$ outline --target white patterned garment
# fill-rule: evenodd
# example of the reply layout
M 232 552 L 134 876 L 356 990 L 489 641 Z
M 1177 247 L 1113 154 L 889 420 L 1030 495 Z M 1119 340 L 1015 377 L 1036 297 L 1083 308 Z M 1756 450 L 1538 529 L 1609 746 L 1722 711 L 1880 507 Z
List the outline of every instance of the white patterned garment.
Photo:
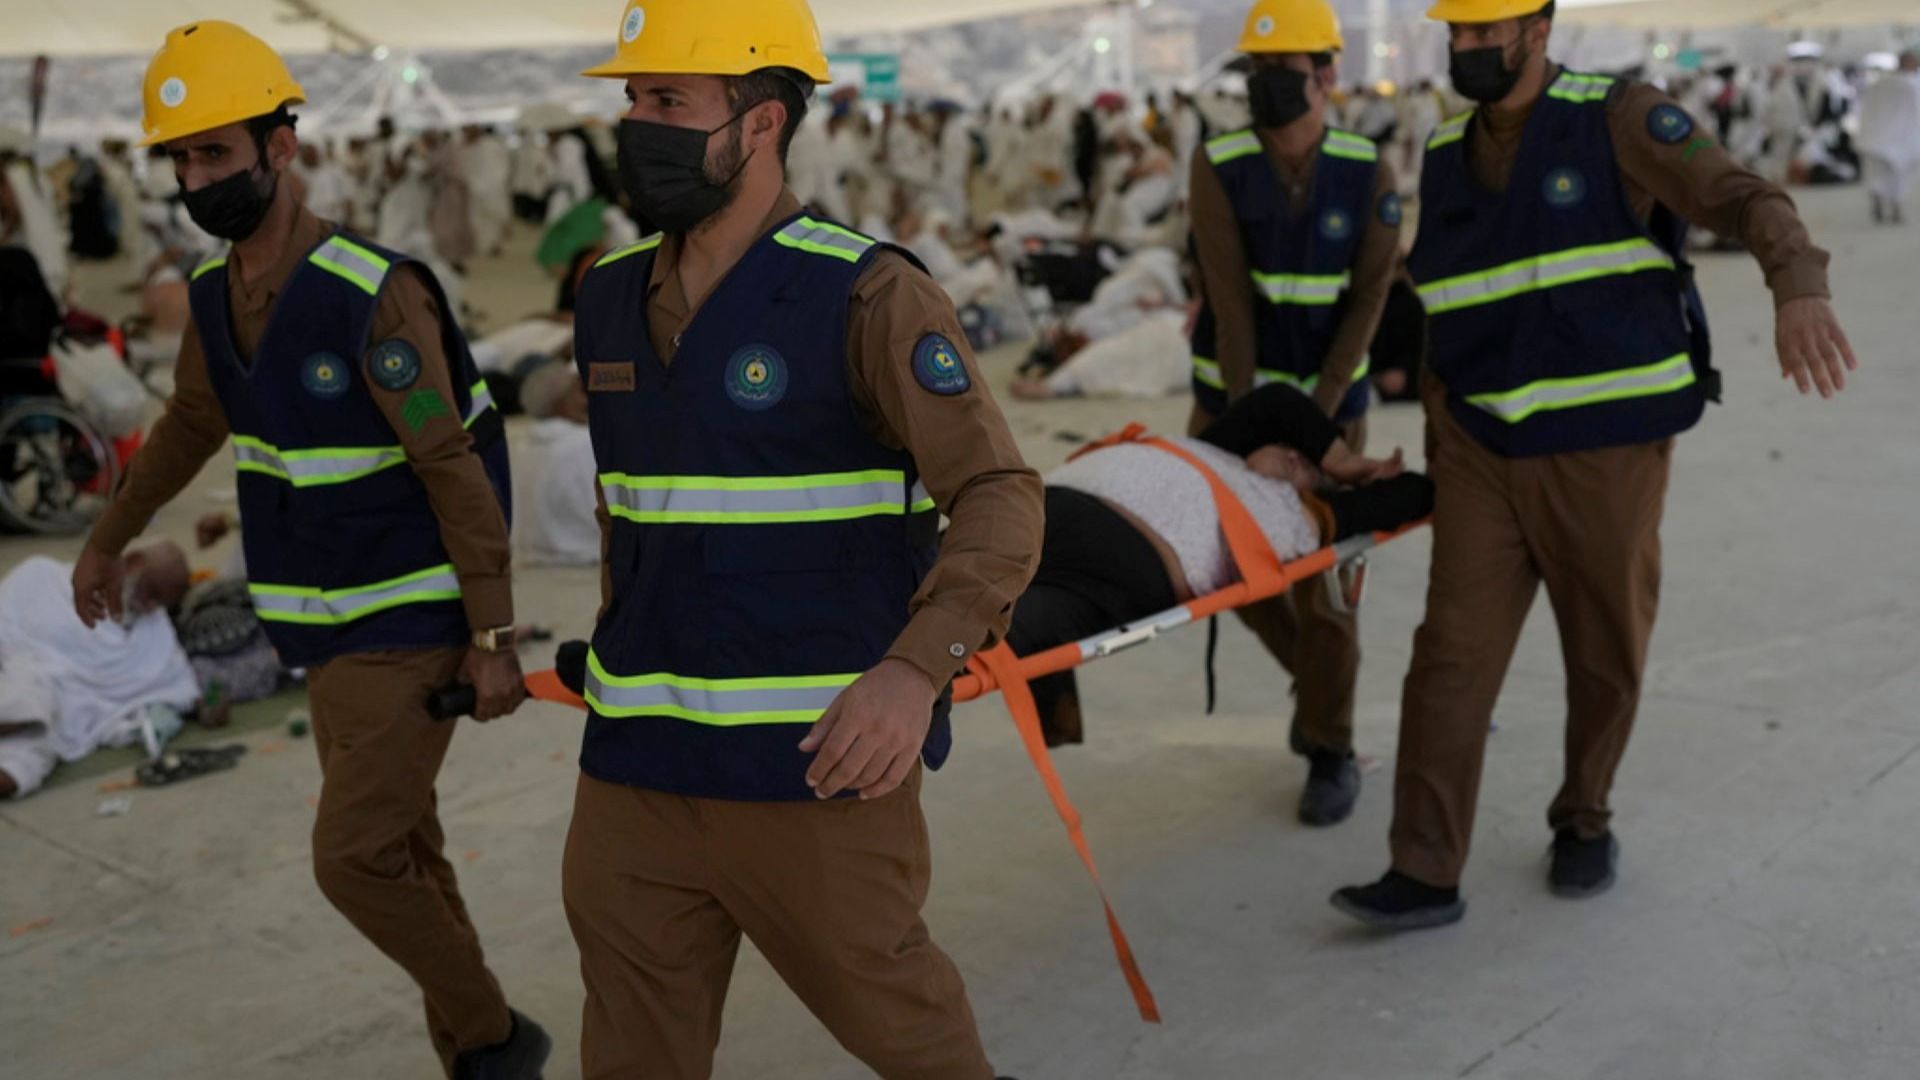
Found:
M 1161 537 L 1175 553 L 1195 594 L 1214 592 L 1240 579 L 1219 526 L 1211 487 L 1197 470 L 1176 456 L 1150 446 L 1123 444 L 1089 453 L 1053 471 L 1044 478 L 1047 485 L 1068 488 L 1099 497 L 1125 509 Z M 1322 546 L 1317 526 L 1305 512 L 1298 493 L 1289 483 L 1253 473 L 1243 458 L 1196 439 L 1181 437 L 1168 439 L 1207 463 L 1239 498 L 1283 561 L 1308 554 Z

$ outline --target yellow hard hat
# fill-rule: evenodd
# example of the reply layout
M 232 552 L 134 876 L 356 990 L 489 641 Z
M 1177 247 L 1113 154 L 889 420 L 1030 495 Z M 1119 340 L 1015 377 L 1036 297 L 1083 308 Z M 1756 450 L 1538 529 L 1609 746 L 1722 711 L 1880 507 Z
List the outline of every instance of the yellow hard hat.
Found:
M 206 20 L 174 28 L 149 64 L 144 83 L 143 148 L 272 113 L 282 106 L 305 103 L 304 90 L 292 77 L 283 60 L 268 44 L 239 26 L 226 21 Z
M 1323 53 L 1343 50 L 1344 44 L 1337 15 L 1328 0 L 1257 0 L 1246 19 L 1238 51 L 1249 54 L 1274 53 Z
M 684 74 L 743 75 L 773 66 L 798 70 L 820 85 L 830 81 L 829 68 L 815 20 L 806 0 L 630 0 L 620 21 L 615 56 L 581 73 L 585 76 L 619 78 L 637 74 Z
M 1465 24 L 1479 24 L 1490 23 L 1537 14 L 1547 6 L 1550 0 L 1437 0 L 1427 13 L 1428 18 L 1443 22 Z

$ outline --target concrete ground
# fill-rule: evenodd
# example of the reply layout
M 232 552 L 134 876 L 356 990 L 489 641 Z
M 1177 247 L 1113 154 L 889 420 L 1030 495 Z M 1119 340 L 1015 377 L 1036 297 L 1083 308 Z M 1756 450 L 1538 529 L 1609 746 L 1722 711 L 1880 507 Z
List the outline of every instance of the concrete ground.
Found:
M 1600 900 L 1564 903 L 1544 889 L 1545 807 L 1559 780 L 1564 681 L 1547 605 L 1538 604 L 1499 703 L 1461 926 L 1399 938 L 1369 936 L 1326 905 L 1329 891 L 1383 871 L 1400 687 L 1422 602 L 1428 542 L 1416 535 L 1379 554 L 1366 614 L 1358 726 L 1364 751 L 1384 758 L 1351 822 L 1322 833 L 1290 816 L 1305 769 L 1285 751 L 1286 682 L 1236 622 L 1222 627 L 1221 708 L 1204 717 L 1199 630 L 1089 668 L 1082 682 L 1091 741 L 1057 759 L 1166 1019 L 1140 1024 L 1112 961 L 1098 905 L 996 699 L 961 708 L 954 759 L 925 789 L 939 872 L 926 917 L 965 975 L 999 1070 L 1034 1080 L 1305 1077 L 1775 1080 L 1905 1078 L 1920 1074 L 1920 930 L 1912 823 L 1920 807 L 1920 575 L 1910 549 L 1920 523 L 1915 231 L 1871 231 L 1860 192 L 1802 192 L 1817 238 L 1832 250 L 1839 307 L 1866 367 L 1840 402 L 1799 399 L 1776 375 L 1768 298 L 1746 257 L 1706 257 L 1701 273 L 1727 378 L 1727 403 L 1681 441 L 1666 525 L 1666 594 L 1641 719 L 1615 794 L 1624 855 L 1620 887 Z M 0 811 L 0 983 L 0 1072 L 9 1077 L 423 1077 L 435 1074 L 412 985 L 321 900 L 307 868 L 307 835 L 320 779 L 311 752 L 266 733 L 236 771 L 136 796 L 129 816 L 97 819 L 95 784 L 69 785 Z M 456 740 L 439 789 L 450 849 L 497 972 L 517 1006 L 548 1024 L 559 1045 L 548 1078 L 576 1077 L 581 990 L 558 890 L 581 718 L 536 704 Z M 732 990 L 718 1074 L 726 1078 L 864 1076 L 748 949 Z M 1048 468 L 1072 448 L 1062 434 L 1095 435 L 1134 417 L 1177 430 L 1185 401 L 1008 405 L 1031 461 Z M 515 584 L 522 613 L 574 637 L 589 630 L 597 590 L 593 571 L 529 570 Z M 516 268 L 482 271 L 475 303 L 503 318 L 545 302 Z M 231 478 L 222 460 L 155 525 L 179 539 Z M 1375 446 L 1421 451 L 1420 417 L 1404 409 L 1379 413 Z M 39 549 L 71 556 L 75 543 L 0 543 L 0 569 Z M 1015 358 L 1005 350 L 989 361 L 999 386 Z

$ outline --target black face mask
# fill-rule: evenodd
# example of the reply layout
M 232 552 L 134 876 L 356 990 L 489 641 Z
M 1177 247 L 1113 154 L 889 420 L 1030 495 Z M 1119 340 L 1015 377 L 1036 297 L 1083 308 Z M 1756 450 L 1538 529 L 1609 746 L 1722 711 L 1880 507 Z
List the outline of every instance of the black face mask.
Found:
M 623 118 L 618 131 L 618 170 L 634 214 L 650 227 L 672 234 L 684 234 L 723 209 L 732 200 L 731 186 L 747 163 L 743 157 L 723 181 L 709 177 L 706 167 L 708 137 L 738 122 L 744 112 L 711 131 Z
M 1528 58 L 1523 45 L 1520 57 L 1512 70 L 1506 66 L 1504 46 L 1491 46 L 1451 52 L 1450 77 L 1456 91 L 1470 100 L 1484 104 L 1500 101 L 1510 93 L 1519 80 Z
M 1248 78 L 1249 104 L 1255 126 L 1263 128 L 1279 128 L 1287 126 L 1311 112 L 1311 103 L 1307 95 L 1308 75 L 1292 68 L 1275 66 L 1262 66 Z
M 182 190 L 182 199 L 192 221 L 211 236 L 231 242 L 239 242 L 251 236 L 259 227 L 272 203 L 277 186 L 277 174 L 265 166 L 264 160 L 250 169 L 239 172 L 194 191 Z

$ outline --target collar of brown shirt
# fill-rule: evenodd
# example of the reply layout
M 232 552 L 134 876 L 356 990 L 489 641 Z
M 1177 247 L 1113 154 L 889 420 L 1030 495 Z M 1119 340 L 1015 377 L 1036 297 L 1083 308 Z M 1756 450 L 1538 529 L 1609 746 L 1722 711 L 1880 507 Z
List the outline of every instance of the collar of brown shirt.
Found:
M 647 289 L 647 316 L 650 344 L 663 363 L 671 364 L 681 335 L 697 313 L 698 307 L 690 302 L 678 271 L 678 263 L 683 243 L 683 237 L 668 235 L 656 252 Z M 756 243 L 781 222 L 801 211 L 803 206 L 790 189 L 783 189 L 757 231 Z
M 273 305 L 300 264 L 321 241 L 335 230 L 334 226 L 315 216 L 303 206 L 297 206 L 287 244 L 271 267 L 250 285 L 238 249 L 232 254 L 227 275 L 234 347 L 243 359 L 251 360 L 264 333 Z

